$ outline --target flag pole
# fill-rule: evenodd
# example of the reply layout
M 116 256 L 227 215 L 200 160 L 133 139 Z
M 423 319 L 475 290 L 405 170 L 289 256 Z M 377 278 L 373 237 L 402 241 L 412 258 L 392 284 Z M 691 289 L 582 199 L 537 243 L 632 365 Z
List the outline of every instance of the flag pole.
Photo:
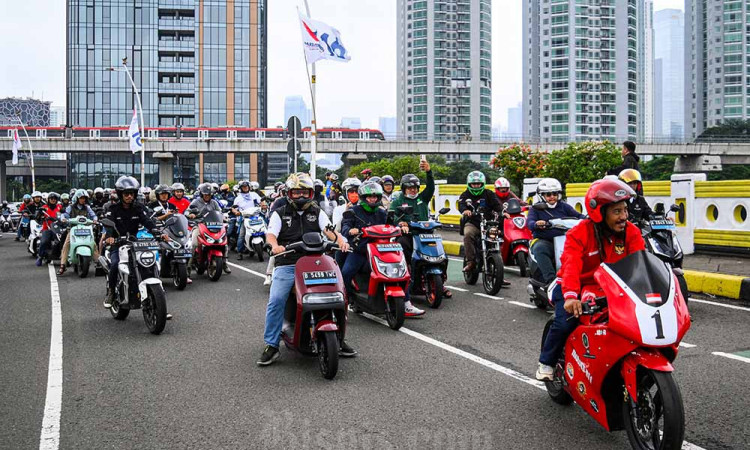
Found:
M 310 168 L 311 176 L 314 180 L 316 177 L 316 161 L 317 139 L 317 123 L 316 100 L 316 65 L 314 61 L 312 64 L 312 73 L 309 77 L 310 87 L 311 91 L 312 105 L 311 136 L 311 157 Z M 308 4 L 308 0 L 304 0 L 307 16 L 311 17 L 310 9 Z M 308 65 L 307 62 L 306 53 L 305 57 L 306 69 Z
M 140 120 L 141 148 L 140 181 L 142 187 L 145 187 L 145 144 L 143 146 L 145 130 L 145 123 L 143 115 L 141 100 L 139 93 L 131 74 L 127 66 L 127 58 L 123 58 L 122 64 L 133 88 L 136 97 Z
M 29 145 L 30 157 L 31 165 L 30 163 L 32 182 L 32 191 L 36 191 L 35 174 L 35 168 L 33 152 L 33 148 L 28 134 L 24 124 L 18 115 L 17 119 L 22 128 L 27 139 Z

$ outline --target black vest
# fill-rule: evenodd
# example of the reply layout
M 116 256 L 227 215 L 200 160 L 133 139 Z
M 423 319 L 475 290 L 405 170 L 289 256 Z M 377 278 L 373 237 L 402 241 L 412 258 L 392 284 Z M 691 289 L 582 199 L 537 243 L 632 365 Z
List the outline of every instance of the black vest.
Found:
M 81 209 L 77 208 L 74 204 L 71 208 L 70 219 L 72 219 L 76 218 L 80 216 L 88 217 L 88 210 L 85 206 Z
M 301 214 L 290 203 L 276 211 L 280 216 L 282 224 L 281 230 L 277 239 L 279 245 L 284 246 L 301 241 L 303 234 L 310 232 L 322 232 L 318 220 L 321 209 L 314 204 L 309 207 Z M 276 267 L 295 264 L 304 254 L 297 252 L 274 258 Z

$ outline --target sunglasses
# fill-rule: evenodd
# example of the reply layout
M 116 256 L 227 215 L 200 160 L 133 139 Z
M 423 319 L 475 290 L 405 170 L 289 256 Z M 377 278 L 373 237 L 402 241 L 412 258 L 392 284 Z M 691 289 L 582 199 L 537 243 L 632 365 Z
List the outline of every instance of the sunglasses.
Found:
M 550 192 L 542 194 L 544 197 L 548 197 L 553 196 L 558 197 L 560 194 L 556 192 Z

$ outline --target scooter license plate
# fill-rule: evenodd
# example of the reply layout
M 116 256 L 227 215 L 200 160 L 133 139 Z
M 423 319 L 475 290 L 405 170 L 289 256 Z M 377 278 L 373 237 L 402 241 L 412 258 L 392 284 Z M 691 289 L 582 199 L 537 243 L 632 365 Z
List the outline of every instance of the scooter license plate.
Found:
M 434 242 L 441 241 L 442 237 L 438 235 L 430 234 L 425 234 L 419 236 L 422 242 Z
M 395 252 L 402 251 L 402 246 L 399 244 L 378 244 L 377 246 L 377 250 L 383 252 Z
M 90 230 L 86 229 L 76 229 L 74 233 L 75 236 L 90 236 L 91 233 Z
M 337 276 L 335 271 L 316 271 L 314 272 L 307 272 L 303 273 L 303 280 L 305 285 L 314 285 L 329 284 L 333 284 L 337 283 Z
M 669 220 L 655 220 L 650 222 L 652 229 L 674 229 L 675 227 L 674 222 L 673 222 Z

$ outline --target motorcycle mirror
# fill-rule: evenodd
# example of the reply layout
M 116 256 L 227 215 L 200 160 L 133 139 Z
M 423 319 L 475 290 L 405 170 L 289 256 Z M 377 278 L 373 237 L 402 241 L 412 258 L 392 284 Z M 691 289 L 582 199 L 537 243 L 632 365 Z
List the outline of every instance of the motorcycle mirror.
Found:
M 411 215 L 413 212 L 413 207 L 409 206 L 401 206 L 397 208 L 398 212 L 399 212 L 403 215 Z
M 680 210 L 680 206 L 675 204 L 674 204 L 670 206 L 670 211 L 675 212 L 679 212 Z
M 109 228 L 116 228 L 116 226 L 114 222 L 110 219 L 109 219 L 106 218 L 101 220 L 102 225 Z
M 165 209 L 161 206 L 157 206 L 154 210 L 153 209 L 154 213 L 159 214 L 163 212 L 164 210 Z
M 439 214 L 442 215 L 447 214 L 450 210 L 450 208 L 445 207 L 439 210 Z
M 546 203 L 544 202 L 535 203 L 535 204 L 531 206 L 536 210 L 540 211 L 547 210 L 548 208 Z
M 304 234 L 302 238 L 303 243 L 309 247 L 317 247 L 321 246 L 323 242 L 322 237 L 320 233 L 313 232 L 309 232 Z

